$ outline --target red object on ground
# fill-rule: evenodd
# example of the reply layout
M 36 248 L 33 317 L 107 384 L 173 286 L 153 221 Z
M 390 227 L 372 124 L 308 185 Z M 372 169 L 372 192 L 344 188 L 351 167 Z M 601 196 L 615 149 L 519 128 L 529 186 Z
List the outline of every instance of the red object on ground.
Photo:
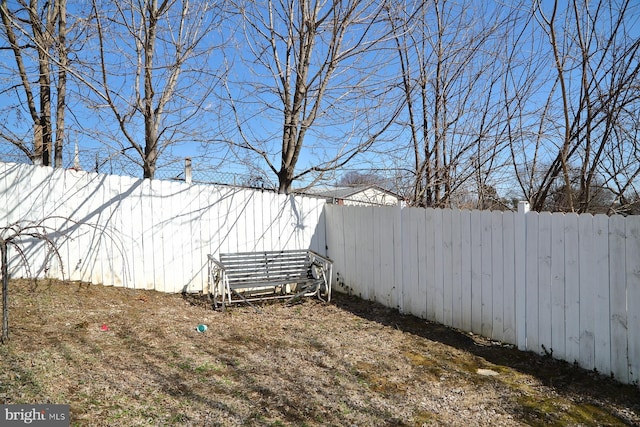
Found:
M 101 329 L 103 331 L 108 331 L 109 329 L 109 328 L 106 324 L 102 324 Z

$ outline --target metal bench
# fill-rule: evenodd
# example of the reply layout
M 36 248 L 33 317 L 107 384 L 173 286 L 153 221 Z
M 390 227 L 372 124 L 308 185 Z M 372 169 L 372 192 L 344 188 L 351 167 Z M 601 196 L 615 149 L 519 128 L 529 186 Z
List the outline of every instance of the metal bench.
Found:
M 212 255 L 208 255 L 209 265 L 209 292 L 213 297 L 214 307 L 241 302 L 252 303 L 250 302 L 272 299 L 288 299 L 293 300 L 301 297 L 316 296 L 324 301 L 330 301 L 331 293 L 332 261 L 328 258 L 310 250 L 283 250 L 281 251 L 245 252 L 235 253 L 221 253 L 219 261 Z

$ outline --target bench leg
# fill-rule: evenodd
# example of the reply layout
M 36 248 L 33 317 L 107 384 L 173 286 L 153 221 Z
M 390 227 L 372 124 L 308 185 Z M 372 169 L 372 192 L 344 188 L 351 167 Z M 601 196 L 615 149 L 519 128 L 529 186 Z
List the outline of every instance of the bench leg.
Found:
M 247 304 L 256 310 L 257 313 L 262 314 L 262 311 L 256 306 L 246 299 L 243 295 L 239 293 L 234 290 L 230 290 L 230 292 L 232 292 L 239 297 Z M 229 296 L 229 301 L 231 305 L 231 296 Z

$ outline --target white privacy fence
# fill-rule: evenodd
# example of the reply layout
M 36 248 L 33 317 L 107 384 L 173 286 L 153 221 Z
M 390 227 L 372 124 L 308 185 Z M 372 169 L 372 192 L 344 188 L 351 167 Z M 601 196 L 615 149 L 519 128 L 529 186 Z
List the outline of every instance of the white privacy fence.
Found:
M 387 207 L 349 207 L 326 205 L 328 255 L 334 260 L 334 283 L 352 293 L 417 316 L 518 346 L 522 350 L 546 353 L 607 375 L 612 374 L 622 383 L 640 382 L 640 217 L 592 215 L 445 210 Z
M 170 292 L 199 291 L 206 288 L 208 253 L 288 249 L 311 249 L 334 259 L 334 283 L 344 290 L 404 312 L 515 345 L 519 348 L 545 354 L 609 374 L 624 383 L 640 383 L 640 217 L 536 213 L 511 213 L 388 207 L 353 207 L 325 205 L 322 200 L 220 186 L 203 186 L 174 182 L 145 180 L 14 164 L 0 163 L 0 228 L 19 223 L 25 225 L 42 221 L 62 256 L 62 266 L 41 241 L 25 237 L 19 242 L 32 271 L 28 272 L 14 249 L 10 254 L 12 277 L 32 275 Z
M 27 271 L 14 249 L 10 254 L 11 276 L 17 277 L 33 275 L 171 292 L 203 290 L 207 279 L 207 253 L 291 249 L 310 249 L 326 253 L 324 222 L 321 218 L 324 202 L 318 199 L 288 196 L 223 186 L 190 185 L 178 182 L 148 180 L 6 163 L 0 163 L 0 228 L 17 223 L 24 225 L 41 221 L 55 242 L 63 261 L 62 267 L 40 240 L 23 238 L 21 244 L 31 269 Z

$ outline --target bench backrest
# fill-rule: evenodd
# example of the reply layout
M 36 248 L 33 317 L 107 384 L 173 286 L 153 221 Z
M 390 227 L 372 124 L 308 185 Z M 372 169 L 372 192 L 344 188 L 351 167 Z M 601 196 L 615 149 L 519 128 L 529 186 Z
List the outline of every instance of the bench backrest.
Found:
M 296 279 L 305 278 L 309 276 L 311 262 L 307 250 L 287 250 L 285 251 L 265 251 L 261 252 L 225 253 L 220 253 L 220 261 L 224 265 L 225 271 L 230 283 L 236 286 L 241 286 L 243 282 L 249 284 L 259 282 L 269 283 L 270 282 L 282 282 L 288 279 Z

